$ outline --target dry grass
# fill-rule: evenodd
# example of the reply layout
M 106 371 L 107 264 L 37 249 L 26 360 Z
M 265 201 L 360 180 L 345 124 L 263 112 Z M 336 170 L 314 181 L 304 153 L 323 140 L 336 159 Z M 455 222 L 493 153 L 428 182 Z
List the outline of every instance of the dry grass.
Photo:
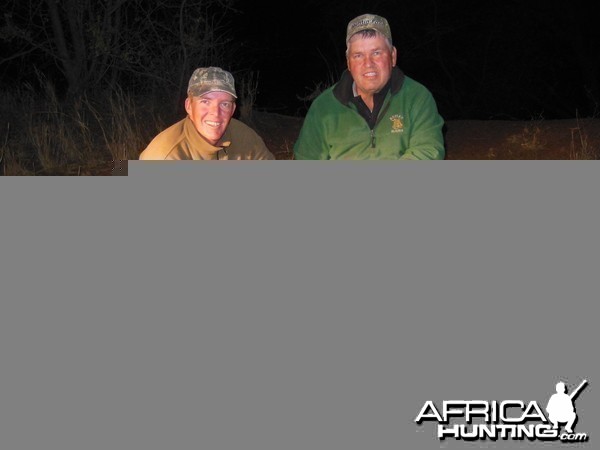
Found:
M 537 118 L 534 118 L 523 126 L 521 133 L 510 135 L 507 140 L 509 149 L 509 155 L 512 151 L 509 146 L 516 146 L 521 147 L 513 153 L 525 152 L 528 155 L 530 159 L 537 159 L 539 154 L 543 152 L 547 145 L 547 138 L 543 124 L 544 120 L 541 116 Z
M 572 160 L 595 160 L 600 159 L 600 150 L 590 143 L 589 135 L 577 117 L 576 127 L 570 128 L 571 136 L 571 151 L 570 155 Z
M 139 153 L 154 135 L 164 128 L 166 113 L 161 112 L 158 102 L 139 102 L 129 94 L 120 89 L 108 92 L 104 96 L 92 99 L 85 95 L 70 101 L 60 100 L 51 82 L 44 82 L 40 93 L 28 86 L 0 93 L 0 97 L 4 100 L 4 107 L 0 112 L 0 117 L 6 118 L 7 127 L 0 149 L 1 166 L 3 175 L 84 175 L 93 174 L 100 168 L 112 167 L 114 161 L 122 159 L 137 159 Z

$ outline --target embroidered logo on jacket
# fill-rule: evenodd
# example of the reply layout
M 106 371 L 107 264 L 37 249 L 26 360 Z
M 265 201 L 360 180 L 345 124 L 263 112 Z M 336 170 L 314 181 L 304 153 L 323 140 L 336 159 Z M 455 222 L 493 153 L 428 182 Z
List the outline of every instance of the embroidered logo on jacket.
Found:
M 391 133 L 403 133 L 404 131 L 404 117 L 401 115 L 397 114 L 390 117 L 390 120 L 392 123 Z

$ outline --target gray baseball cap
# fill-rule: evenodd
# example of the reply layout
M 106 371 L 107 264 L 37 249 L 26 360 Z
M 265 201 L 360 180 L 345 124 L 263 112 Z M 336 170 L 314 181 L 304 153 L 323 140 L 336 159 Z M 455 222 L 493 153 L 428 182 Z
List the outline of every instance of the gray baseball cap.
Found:
M 347 28 L 346 43 L 347 43 L 353 35 L 361 31 L 371 29 L 379 32 L 389 39 L 392 40 L 391 30 L 387 20 L 383 17 L 372 14 L 363 14 L 351 20 L 348 24 Z
M 217 67 L 209 67 L 205 68 L 197 68 L 193 73 L 188 84 L 188 94 L 194 96 L 201 96 L 210 92 L 218 91 L 222 92 L 226 92 L 237 98 L 235 87 L 234 79 L 231 73 Z

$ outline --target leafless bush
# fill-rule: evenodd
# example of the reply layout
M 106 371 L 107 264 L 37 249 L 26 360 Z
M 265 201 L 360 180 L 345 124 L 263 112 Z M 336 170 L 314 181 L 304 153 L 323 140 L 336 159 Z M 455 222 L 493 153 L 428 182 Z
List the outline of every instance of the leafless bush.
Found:
M 258 73 L 252 71 L 240 78 L 238 93 L 240 97 L 240 120 L 248 124 L 252 124 L 252 112 L 254 108 L 258 91 Z

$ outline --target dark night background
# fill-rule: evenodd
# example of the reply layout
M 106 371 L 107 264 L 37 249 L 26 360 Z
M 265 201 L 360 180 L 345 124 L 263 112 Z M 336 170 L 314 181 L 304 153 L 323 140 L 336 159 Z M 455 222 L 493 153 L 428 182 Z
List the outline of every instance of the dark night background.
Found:
M 258 6 L 254 1 L 240 6 L 243 12 L 236 20 L 236 33 L 251 47 L 260 50 L 254 66 L 261 72 L 257 105 L 302 115 L 306 105 L 297 97 L 305 97 L 320 83 L 331 84 L 345 67 L 345 29 L 349 20 L 358 15 L 369 12 L 385 16 L 390 23 L 395 46 L 398 50 L 398 65 L 408 75 L 422 82 L 433 92 L 442 113 L 447 119 L 468 118 L 530 119 L 535 116 L 548 119 L 595 115 L 598 111 L 599 60 L 597 51 L 600 35 L 595 16 L 583 2 L 535 1 L 482 2 L 478 1 L 333 1 L 325 2 L 308 0 L 303 2 L 280 2 L 272 6 Z
M 185 92 L 185 84 L 195 66 L 220 65 L 234 73 L 239 88 L 241 79 L 251 73 L 257 78 L 256 108 L 297 116 L 304 115 L 310 102 L 310 94 L 323 89 L 337 80 L 345 65 L 345 28 L 350 19 L 366 12 L 383 15 L 389 20 L 398 54 L 398 67 L 433 91 L 442 115 L 447 119 L 553 119 L 598 116 L 600 92 L 598 47 L 600 32 L 589 6 L 578 0 L 566 3 L 558 0 L 485 2 L 474 0 L 455 1 L 425 0 L 416 2 L 384 0 L 364 1 L 330 0 L 279 1 L 224 0 L 206 11 L 201 9 L 202 1 L 165 1 L 152 3 L 134 0 L 124 3 L 122 26 L 127 40 L 137 36 L 132 30 L 139 30 L 140 42 L 121 43 L 120 54 L 112 54 L 104 76 L 95 80 L 94 91 L 113 75 L 122 87 L 154 89 L 176 104 Z M 49 14 L 43 12 L 44 5 L 53 3 L 9 0 L 4 9 L 4 19 L 0 32 L 0 67 L 1 87 L 9 88 L 16 83 L 34 83 L 40 72 L 60 86 L 65 85 L 58 60 L 38 49 L 28 49 L 21 44 L 31 28 L 41 29 Z M 212 54 L 196 50 L 211 38 L 188 28 L 189 35 L 198 42 L 187 42 L 186 67 L 181 62 L 183 53 L 166 47 L 177 40 L 174 32 L 182 12 L 187 21 L 201 16 L 207 22 L 213 21 L 213 11 L 218 11 L 219 26 L 229 35 L 229 42 L 220 50 L 216 45 Z M 114 0 L 95 3 L 95 14 L 99 16 L 109 3 L 123 5 Z M 96 42 L 98 58 L 112 52 L 116 47 L 103 48 Z M 71 0 L 56 2 L 67 17 Z M 28 19 L 26 8 L 38 15 Z M 158 53 L 164 53 L 157 64 L 153 59 Z M 162 16 L 150 10 L 155 3 Z M 189 49 L 202 57 L 192 58 Z M 162 86 L 156 81 L 162 76 L 165 81 Z M 95 29 L 90 25 L 85 32 L 92 33 Z

